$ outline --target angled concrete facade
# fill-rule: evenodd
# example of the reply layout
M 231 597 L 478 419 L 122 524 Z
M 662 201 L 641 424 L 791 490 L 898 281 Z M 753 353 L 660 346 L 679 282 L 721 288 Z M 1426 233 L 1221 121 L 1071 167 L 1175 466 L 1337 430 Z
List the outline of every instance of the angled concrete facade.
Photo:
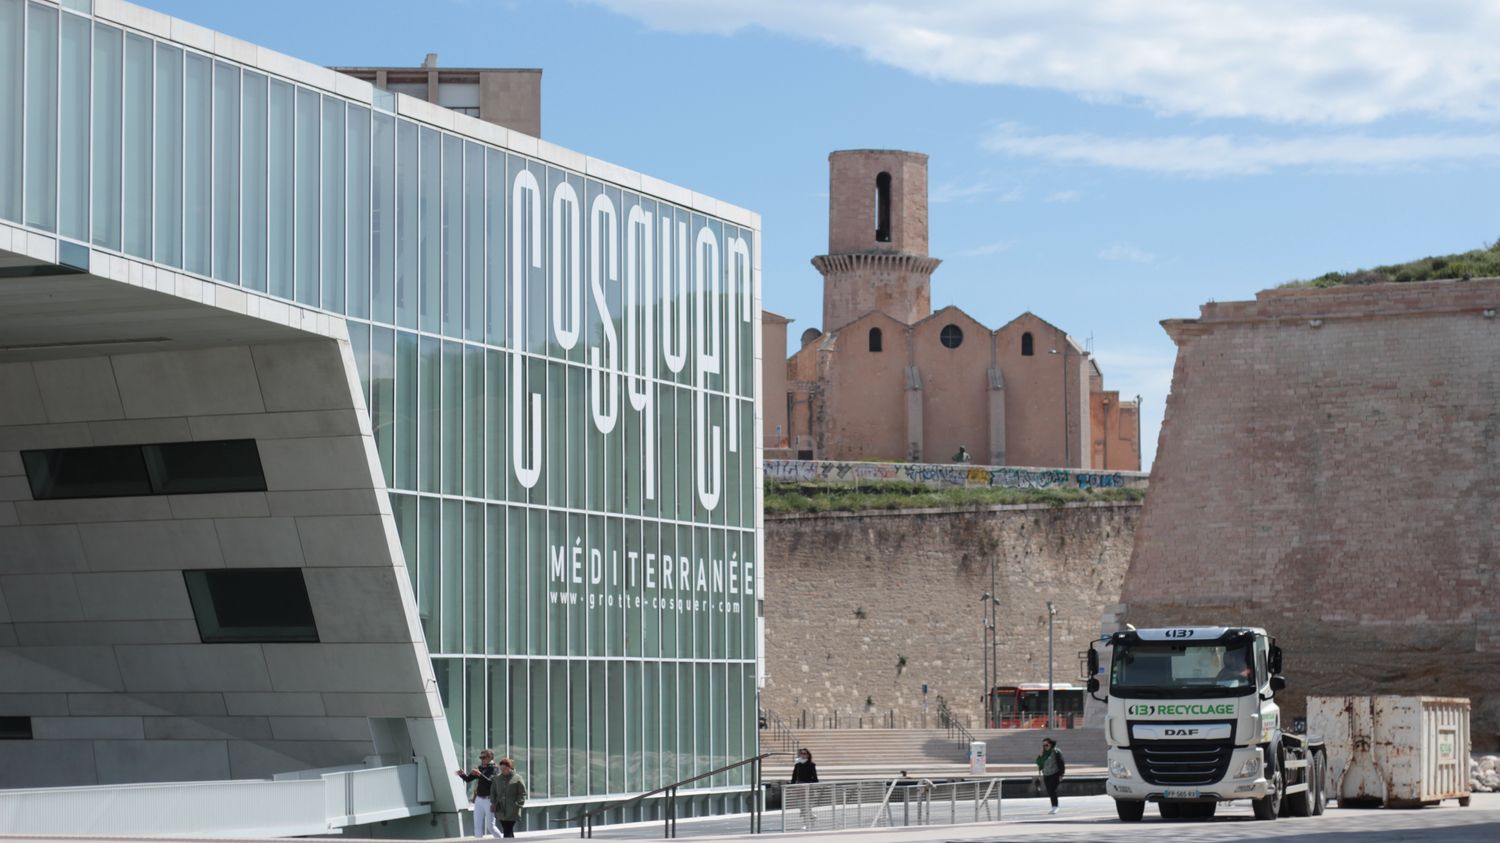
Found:
M 467 802 L 451 770 L 486 746 L 514 757 L 532 792 L 529 828 L 544 827 L 588 804 L 643 792 L 754 754 L 762 636 L 759 216 L 510 130 L 125 3 L 0 0 L 0 787 L 260 778 L 321 767 L 424 761 L 444 834 Z M 683 788 L 679 816 L 739 809 L 750 780 L 745 768 Z M 275 582 L 287 589 L 249 609 L 205 582 Z M 149 490 L 121 481 L 120 453 L 145 464 Z M 167 469 L 170 454 L 208 454 L 231 446 L 252 468 L 200 455 Z M 87 468 L 72 493 L 62 486 L 69 465 Z M 616 820 L 658 816 L 651 801 Z

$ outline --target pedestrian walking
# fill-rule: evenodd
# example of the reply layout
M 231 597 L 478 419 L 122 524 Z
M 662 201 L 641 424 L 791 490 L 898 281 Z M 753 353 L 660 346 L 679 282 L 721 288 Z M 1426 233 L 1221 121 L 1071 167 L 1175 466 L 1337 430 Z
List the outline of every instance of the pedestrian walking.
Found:
M 502 836 L 497 828 L 492 796 L 494 783 L 499 773 L 492 750 L 485 748 L 479 754 L 479 764 L 467 772 L 460 770 L 455 771 L 460 778 L 467 782 L 477 782 L 472 799 L 473 805 L 473 836 L 478 839 L 487 836 Z
M 523 779 L 514 769 L 514 762 L 508 757 L 503 757 L 498 763 L 499 774 L 494 783 L 494 794 L 492 798 L 495 814 L 502 831 L 501 837 L 513 838 L 516 824 L 521 820 L 523 808 L 527 798 L 527 791 Z
M 806 785 L 815 784 L 819 781 L 815 765 L 809 750 L 803 748 L 798 751 L 797 759 L 792 772 L 791 785 Z M 801 816 L 803 829 L 808 829 L 815 821 L 811 803 L 812 793 L 810 789 L 802 794 Z
M 1035 761 L 1046 795 L 1050 798 L 1051 806 L 1050 815 L 1059 813 L 1058 791 L 1062 777 L 1065 773 L 1065 762 L 1061 752 L 1057 748 L 1055 740 L 1045 737 L 1042 742 L 1042 754 L 1036 757 Z

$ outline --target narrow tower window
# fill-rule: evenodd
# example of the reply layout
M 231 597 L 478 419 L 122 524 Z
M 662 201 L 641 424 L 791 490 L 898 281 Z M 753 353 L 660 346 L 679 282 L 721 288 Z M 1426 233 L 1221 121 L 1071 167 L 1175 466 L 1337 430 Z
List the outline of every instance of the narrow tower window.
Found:
M 1022 334 L 1021 343 L 1021 352 L 1022 356 L 1033 356 L 1034 350 L 1033 335 L 1029 332 Z
M 876 210 L 877 214 L 876 241 L 881 242 L 887 242 L 891 241 L 890 228 L 890 198 L 891 176 L 886 172 L 880 172 L 876 179 Z
M 869 352 L 879 352 L 883 351 L 883 335 L 880 328 L 876 327 L 869 330 Z

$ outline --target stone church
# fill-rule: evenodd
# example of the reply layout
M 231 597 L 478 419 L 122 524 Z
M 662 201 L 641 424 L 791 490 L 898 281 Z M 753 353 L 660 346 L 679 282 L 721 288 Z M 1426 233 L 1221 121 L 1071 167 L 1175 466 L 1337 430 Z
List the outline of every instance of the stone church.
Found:
M 830 153 L 829 253 L 811 259 L 824 278 L 822 327 L 805 329 L 784 370 L 770 361 L 786 344 L 788 319 L 764 313 L 766 458 L 947 462 L 963 447 L 974 464 L 1117 470 L 1141 469 L 1138 401 L 1121 401 L 1118 391 L 1106 391 L 1098 361 L 1063 330 L 1028 311 L 993 331 L 955 305 L 932 312 L 930 278 L 941 262 L 928 254 L 927 155 L 889 150 L 855 150 Z

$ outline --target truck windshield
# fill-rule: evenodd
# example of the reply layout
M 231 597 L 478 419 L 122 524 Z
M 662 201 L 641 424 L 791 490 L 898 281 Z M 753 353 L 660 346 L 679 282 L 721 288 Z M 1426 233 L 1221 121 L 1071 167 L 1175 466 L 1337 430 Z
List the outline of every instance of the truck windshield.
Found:
M 1250 693 L 1255 687 L 1252 650 L 1249 644 L 1188 644 L 1161 642 L 1140 642 L 1117 647 L 1112 659 L 1111 693 L 1127 696 L 1164 697 L 1206 697 L 1237 696 Z

